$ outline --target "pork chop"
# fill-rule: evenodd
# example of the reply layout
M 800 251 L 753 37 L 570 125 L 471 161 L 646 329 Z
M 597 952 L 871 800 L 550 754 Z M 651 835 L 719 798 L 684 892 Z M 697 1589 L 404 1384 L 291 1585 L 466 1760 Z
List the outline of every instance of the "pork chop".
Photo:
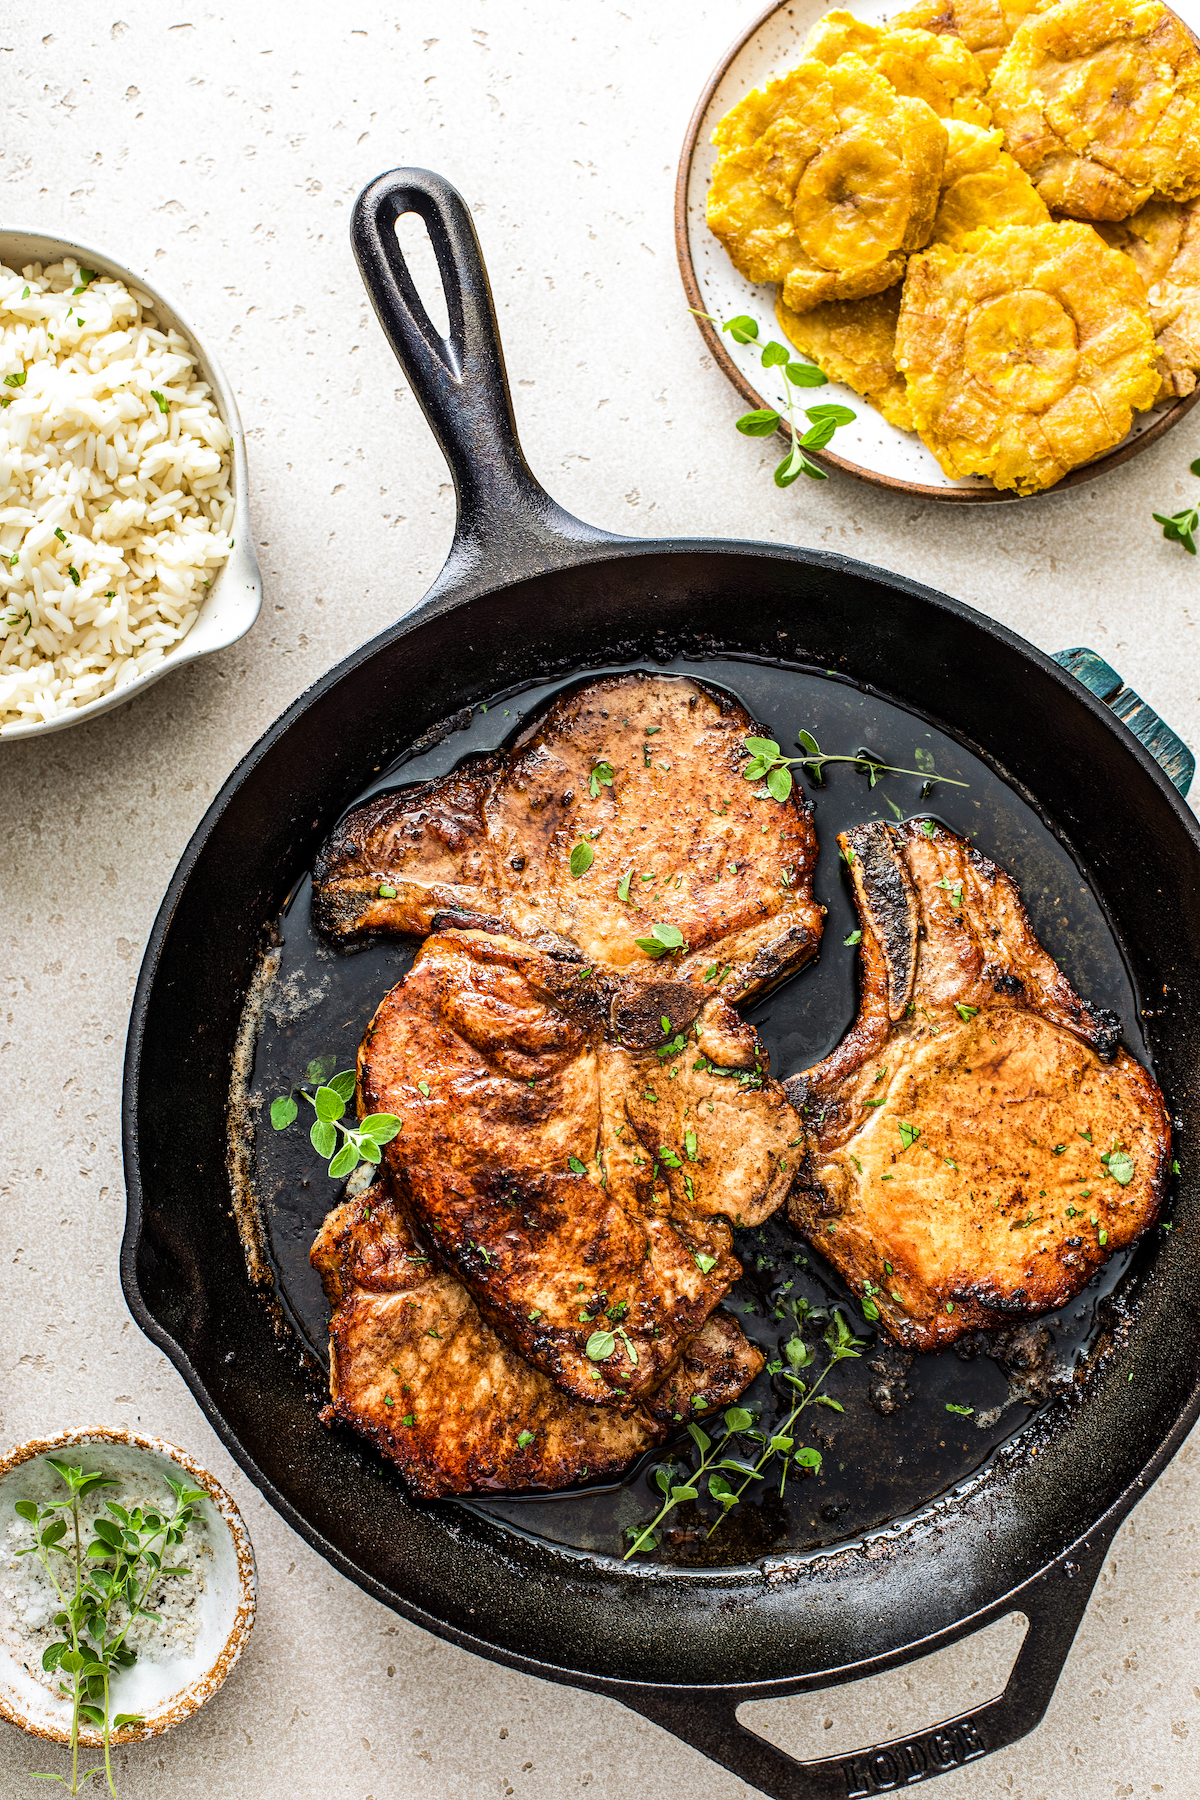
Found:
M 547 1376 L 524 1363 L 482 1318 L 463 1285 L 429 1258 L 396 1203 L 378 1182 L 360 1197 L 346 1201 L 328 1216 L 310 1254 L 330 1301 L 330 1403 L 321 1417 L 357 1429 L 398 1466 L 410 1487 L 421 1496 L 558 1488 L 620 1472 L 687 1419 L 734 1400 L 757 1374 L 764 1360 L 728 1313 L 715 1312 L 689 1346 L 686 1361 L 648 1403 L 628 1415 L 569 1399 Z
M 661 1385 L 739 1274 L 728 1218 L 755 1225 L 782 1203 L 804 1151 L 804 1133 L 751 1028 L 720 1000 L 695 1014 L 701 998 L 685 983 L 676 984 L 696 1016 L 682 1031 L 655 1026 L 656 1050 L 617 1042 L 613 1024 L 625 990 L 612 972 L 562 960 L 513 938 L 463 930 L 429 937 L 409 973 L 382 1001 L 359 1052 L 359 1107 L 396 1114 L 404 1125 L 383 1156 L 397 1197 L 425 1229 L 440 1261 L 467 1286 L 485 1318 L 527 1359 L 576 1399 L 630 1410 Z M 715 1065 L 709 1051 L 737 1061 Z
M 748 759 L 742 740 L 757 729 L 747 712 L 727 695 L 683 677 L 634 673 L 601 678 L 558 698 L 511 752 L 476 758 L 446 777 L 369 801 L 346 816 L 324 847 L 314 869 L 313 916 L 318 928 L 339 943 L 379 933 L 428 933 L 437 914 L 464 925 L 491 923 L 510 934 L 551 947 L 563 939 L 593 966 L 604 965 L 648 981 L 660 974 L 664 954 L 654 940 L 653 926 L 671 927 L 682 947 L 668 955 L 675 980 L 717 984 L 734 1000 L 772 983 L 812 958 L 819 944 L 822 918 L 811 892 L 817 851 L 810 807 L 797 787 L 785 803 L 764 807 L 742 775 Z
M 861 922 L 860 1011 L 851 1032 L 829 1057 L 786 1087 L 817 1139 L 816 1152 L 789 1199 L 790 1220 L 877 1310 L 883 1327 L 902 1346 L 932 1351 L 974 1330 L 1045 1312 L 1068 1302 L 1111 1255 L 1133 1243 L 1160 1211 L 1170 1155 L 1170 1129 L 1163 1098 L 1151 1076 L 1120 1045 L 1116 1016 L 1086 1004 L 1036 939 L 1013 880 L 965 841 L 928 819 L 896 826 L 868 823 L 841 835 Z

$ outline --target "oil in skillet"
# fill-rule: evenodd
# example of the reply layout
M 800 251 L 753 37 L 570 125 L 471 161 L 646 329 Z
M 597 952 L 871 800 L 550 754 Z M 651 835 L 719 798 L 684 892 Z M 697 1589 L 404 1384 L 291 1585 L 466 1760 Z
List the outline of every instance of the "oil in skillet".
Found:
M 1066 849 L 1030 803 L 981 760 L 911 711 L 826 673 L 741 658 L 679 659 L 653 672 L 685 674 L 731 690 L 789 755 L 802 726 L 830 752 L 867 747 L 884 762 L 935 770 L 969 783 L 966 789 L 934 786 L 926 797 L 918 778 L 884 776 L 873 789 L 860 771 L 834 766 L 821 787 L 807 785 L 821 848 L 815 893 L 827 912 L 821 957 L 748 1011 L 781 1077 L 811 1064 L 838 1043 L 856 1012 L 856 951 L 843 942 L 857 923 L 834 843 L 837 833 L 865 820 L 932 812 L 1009 869 L 1019 882 L 1038 937 L 1087 997 L 1121 1015 L 1132 1053 L 1142 1056 L 1139 1003 L 1104 910 Z M 789 1305 L 801 1297 L 816 1309 L 840 1304 L 871 1347 L 861 1362 L 842 1364 L 828 1385 L 846 1411 L 805 1414 L 806 1441 L 823 1450 L 822 1473 L 790 1478 L 784 1500 L 778 1500 L 778 1475 L 753 1504 L 743 1504 L 710 1541 L 693 1507 L 680 1510 L 662 1554 L 687 1563 L 739 1564 L 769 1551 L 832 1544 L 912 1511 L 972 1473 L 1035 1409 L 1011 1396 L 1007 1378 L 992 1357 L 963 1350 L 906 1360 L 877 1339 L 838 1276 L 776 1216 L 759 1230 L 735 1233 L 745 1273 L 726 1303 L 771 1360 L 792 1327 Z M 352 1067 L 357 1045 L 377 1004 L 411 964 L 417 942 L 378 943 L 352 955 L 328 948 L 310 929 L 310 881 L 304 876 L 280 920 L 281 962 L 258 1040 L 253 1091 L 267 1099 L 301 1079 L 311 1060 L 334 1053 L 339 1068 Z M 324 1362 L 328 1309 L 307 1257 L 312 1238 L 338 1194 L 301 1130 L 273 1134 L 262 1108 L 256 1142 L 258 1191 L 279 1295 L 289 1322 L 314 1356 Z M 614 1553 L 626 1525 L 646 1520 L 657 1507 L 646 1473 L 659 1451 L 616 1486 L 567 1495 L 462 1501 L 508 1527 L 578 1549 Z M 358 797 L 446 773 L 468 754 L 509 744 L 571 678 L 496 697 L 437 741 L 428 739 L 385 771 Z M 1064 1315 L 1047 1318 L 1056 1366 L 1068 1371 L 1097 1336 L 1097 1308 L 1120 1280 L 1129 1259 L 1116 1258 Z M 764 1373 L 742 1402 L 767 1412 L 777 1403 Z

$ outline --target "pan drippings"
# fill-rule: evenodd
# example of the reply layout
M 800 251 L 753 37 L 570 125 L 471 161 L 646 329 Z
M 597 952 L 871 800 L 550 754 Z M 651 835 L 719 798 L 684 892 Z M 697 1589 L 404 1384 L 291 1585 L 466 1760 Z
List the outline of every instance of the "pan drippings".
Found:
M 745 1563 L 765 1553 L 835 1544 L 914 1510 L 978 1469 L 993 1450 L 1075 1382 L 1101 1334 L 1101 1305 L 1125 1274 L 1129 1257 L 1115 1257 L 1065 1311 L 999 1334 L 973 1336 L 937 1356 L 902 1353 L 876 1332 L 834 1271 L 790 1229 L 784 1212 L 733 1236 L 745 1272 L 725 1303 L 769 1364 L 742 1400 L 768 1426 L 785 1399 L 770 1365 L 806 1310 L 805 1338 L 819 1350 L 811 1374 L 824 1367 L 824 1314 L 838 1306 L 869 1347 L 860 1361 L 840 1364 L 825 1386 L 844 1411 L 808 1409 L 804 1437 L 822 1452 L 820 1473 L 790 1474 L 783 1498 L 770 1474 L 709 1539 L 713 1507 L 685 1503 L 673 1513 L 658 1557 L 694 1566 Z M 823 786 L 806 783 L 821 847 L 814 896 L 828 910 L 819 958 L 748 1009 L 780 1079 L 813 1065 L 840 1041 L 856 1012 L 856 919 L 835 836 L 869 821 L 933 814 L 1012 872 L 1040 940 L 1086 999 L 1121 1016 L 1128 1050 L 1144 1060 L 1138 1000 L 1104 911 L 1067 851 L 1029 803 L 982 761 L 917 716 L 834 675 L 746 660 L 714 658 L 665 666 L 730 690 L 791 756 L 802 727 L 832 753 L 867 751 L 880 763 L 920 769 L 927 777 L 880 775 L 873 787 L 857 768 L 827 765 Z M 341 1192 L 300 1130 L 273 1133 L 267 1115 L 270 1099 L 303 1080 L 310 1063 L 333 1057 L 338 1069 L 352 1068 L 359 1040 L 379 1001 L 412 964 L 417 941 L 382 940 L 355 952 L 332 949 L 311 928 L 309 878 L 303 877 L 278 923 L 279 967 L 264 1000 L 251 1089 L 257 1108 L 254 1178 L 268 1255 L 287 1320 L 314 1357 L 325 1363 L 329 1310 L 308 1249 Z M 655 1449 L 619 1483 L 560 1495 L 458 1501 L 510 1528 L 574 1548 L 620 1555 L 626 1526 L 647 1522 L 658 1506 L 649 1471 L 665 1454 Z M 381 773 L 357 800 L 449 772 L 470 755 L 508 747 L 566 681 L 499 696 Z M 938 774 L 968 784 L 941 787 Z

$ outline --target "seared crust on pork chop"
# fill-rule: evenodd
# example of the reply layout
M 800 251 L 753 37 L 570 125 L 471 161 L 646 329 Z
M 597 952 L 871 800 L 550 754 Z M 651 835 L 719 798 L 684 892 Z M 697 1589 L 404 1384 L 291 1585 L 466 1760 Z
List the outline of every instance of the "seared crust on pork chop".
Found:
M 450 924 L 491 926 L 550 950 L 563 943 L 587 962 L 653 981 L 663 962 L 637 945 L 658 924 L 674 927 L 688 948 L 672 958 L 672 977 L 703 986 L 720 978 L 727 998 L 738 999 L 792 972 L 816 954 L 822 915 L 811 894 L 817 849 L 810 808 L 799 789 L 767 813 L 742 775 L 754 722 L 735 700 L 685 677 L 634 673 L 602 678 L 561 697 L 512 752 L 473 759 L 445 778 L 368 801 L 345 817 L 321 852 L 314 871 L 313 920 L 336 942 L 379 933 L 427 933 L 440 912 Z
M 329 1215 L 310 1253 L 331 1305 L 330 1350 L 331 1403 L 322 1417 L 353 1426 L 398 1466 L 412 1490 L 426 1499 L 452 1494 L 555 1489 L 617 1473 L 688 1418 L 734 1400 L 759 1371 L 763 1360 L 728 1313 L 715 1313 L 688 1349 L 686 1360 L 647 1406 L 627 1415 L 569 1399 L 545 1375 L 522 1361 L 482 1318 L 464 1287 L 425 1254 L 397 1204 L 378 1182 L 359 1197 L 345 1202 Z
M 562 961 L 517 940 L 472 930 L 427 938 L 411 971 L 383 1001 L 359 1049 L 359 1109 L 393 1113 L 404 1123 L 383 1157 L 396 1196 L 420 1223 L 441 1263 L 468 1286 L 483 1315 L 519 1352 L 577 1399 L 629 1410 L 661 1385 L 739 1274 L 726 1216 L 756 1224 L 782 1203 L 803 1153 L 804 1133 L 752 1030 L 724 1002 L 712 1000 L 690 1028 L 644 1050 L 613 1042 L 611 1015 L 621 985 L 605 971 Z M 704 1046 L 738 1059 L 734 1066 L 716 1068 Z
M 1013 880 L 960 837 L 926 820 L 859 826 L 838 839 L 850 865 L 861 925 L 859 1016 L 849 1034 L 829 1057 L 786 1087 L 818 1140 L 811 1164 L 789 1197 L 789 1218 L 878 1311 L 888 1334 L 910 1349 L 935 1350 L 971 1331 L 1046 1312 L 1069 1301 L 1111 1255 L 1131 1244 L 1156 1219 L 1170 1158 L 1170 1127 L 1161 1093 L 1151 1076 L 1121 1047 L 1116 1016 L 1086 1004 L 1036 939 Z

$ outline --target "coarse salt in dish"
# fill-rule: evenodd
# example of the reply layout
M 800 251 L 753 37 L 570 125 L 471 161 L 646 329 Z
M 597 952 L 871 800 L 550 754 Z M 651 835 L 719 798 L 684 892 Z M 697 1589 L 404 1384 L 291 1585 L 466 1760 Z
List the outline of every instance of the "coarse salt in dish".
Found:
M 231 439 L 189 343 L 176 329 L 161 329 L 149 298 L 115 278 L 66 259 L 45 268 L 35 262 L 18 273 L 0 265 L 0 733 L 13 724 L 48 722 L 126 686 L 160 663 L 187 634 L 232 543 Z

